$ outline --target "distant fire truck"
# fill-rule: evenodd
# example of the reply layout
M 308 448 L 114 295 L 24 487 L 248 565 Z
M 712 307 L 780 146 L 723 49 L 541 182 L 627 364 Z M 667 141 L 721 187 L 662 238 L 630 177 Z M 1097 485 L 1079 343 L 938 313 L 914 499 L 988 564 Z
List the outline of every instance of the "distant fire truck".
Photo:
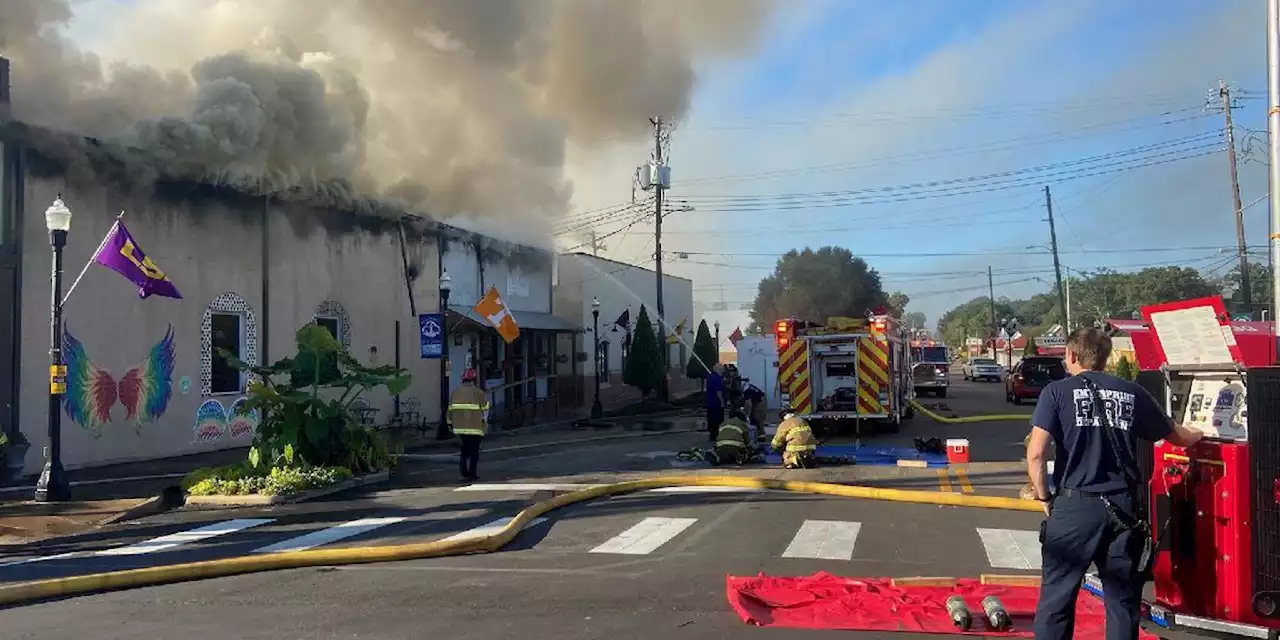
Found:
M 916 396 L 932 393 L 940 397 L 946 397 L 949 386 L 950 356 L 946 345 L 942 345 L 929 338 L 911 340 L 910 348 L 912 385 Z
M 864 319 L 832 317 L 824 326 L 792 318 L 777 321 L 774 328 L 779 356 L 778 378 L 783 407 L 789 407 L 821 431 L 864 433 L 874 425 L 892 432 L 898 431 L 902 421 L 913 416 L 908 344 L 909 335 L 898 319 L 886 314 L 877 314 Z

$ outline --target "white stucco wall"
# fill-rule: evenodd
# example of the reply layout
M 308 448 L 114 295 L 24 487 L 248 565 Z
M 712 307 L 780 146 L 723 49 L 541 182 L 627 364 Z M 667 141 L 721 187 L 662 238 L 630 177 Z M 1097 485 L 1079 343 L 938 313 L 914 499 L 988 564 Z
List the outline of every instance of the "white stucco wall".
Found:
M 196 431 L 198 411 L 207 400 L 220 404 L 225 414 L 244 392 L 212 395 L 201 389 L 207 366 L 201 366 L 205 310 L 217 299 L 246 318 L 246 357 L 264 364 L 294 353 L 293 334 L 319 312 L 342 317 L 344 338 L 355 358 L 379 364 L 395 363 L 397 319 L 400 323 L 401 365 L 413 375 L 413 384 L 403 397 L 417 397 L 423 417 L 438 415 L 439 361 L 420 359 L 416 318 L 411 314 L 397 234 L 349 224 L 335 231 L 316 221 L 314 211 L 265 205 L 262 200 L 228 202 L 209 199 L 165 200 L 123 196 L 110 188 L 71 186 L 60 181 L 28 178 L 25 185 L 20 426 L 32 443 L 25 470 L 34 474 L 40 468 L 48 417 L 49 248 L 42 211 L 60 193 L 75 213 L 64 260 L 68 287 L 112 225 L 115 213 L 126 210 L 124 221 L 140 247 L 173 281 L 184 299 L 138 298 L 135 285 L 104 267 L 92 265 L 64 309 L 67 329 L 83 347 L 83 354 L 116 384 L 139 365 L 172 327 L 174 360 L 170 399 L 152 422 L 129 420 L 118 397 L 111 405 L 105 425 L 81 424 L 63 412 L 63 463 L 69 468 L 160 458 L 249 445 L 253 433 L 201 437 Z M 421 274 L 413 283 L 418 313 L 438 310 L 436 237 L 414 235 L 406 244 L 407 259 Z M 392 399 L 384 392 L 364 396 L 383 422 L 392 412 Z M 262 248 L 264 218 L 269 240 L 268 309 L 264 307 Z M 215 405 L 209 404 L 203 414 L 207 419 Z
M 621 372 L 621 343 L 625 335 L 624 331 L 612 332 L 610 327 L 623 311 L 629 309 L 632 326 L 637 321 L 642 304 L 646 309 L 652 322 L 657 323 L 656 302 L 656 273 L 649 269 L 583 254 L 566 254 L 559 257 L 560 284 L 557 294 L 557 314 L 590 330 L 593 322 L 592 299 L 599 298 L 600 305 L 601 338 L 610 342 L 608 359 L 610 372 Z M 693 317 L 692 280 L 664 274 L 664 308 L 668 335 L 684 320 L 685 359 L 690 356 L 699 319 Z M 669 345 L 669 359 L 674 369 L 679 363 L 680 349 L 678 345 Z M 580 369 L 587 377 L 594 374 L 589 363 Z

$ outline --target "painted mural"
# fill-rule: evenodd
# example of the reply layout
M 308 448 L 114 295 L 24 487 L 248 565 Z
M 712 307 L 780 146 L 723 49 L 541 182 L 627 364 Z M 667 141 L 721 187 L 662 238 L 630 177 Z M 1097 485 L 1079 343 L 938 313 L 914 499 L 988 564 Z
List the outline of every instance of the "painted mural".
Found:
M 248 438 L 252 436 L 258 426 L 259 418 L 256 409 L 243 409 L 248 398 L 242 397 L 235 400 L 229 408 L 224 406 L 220 400 L 212 398 L 205 400 L 197 409 L 193 430 L 195 443 L 209 443 Z
M 105 429 L 113 420 L 112 412 L 117 402 L 125 407 L 123 419 L 132 424 L 139 433 L 142 426 L 155 422 L 166 412 L 173 391 L 172 380 L 175 359 L 174 334 L 170 325 L 163 339 L 154 345 L 141 363 L 129 369 L 117 380 L 108 372 L 90 359 L 83 344 L 64 328 L 64 358 L 67 368 L 67 384 L 63 410 L 71 420 L 100 437 Z

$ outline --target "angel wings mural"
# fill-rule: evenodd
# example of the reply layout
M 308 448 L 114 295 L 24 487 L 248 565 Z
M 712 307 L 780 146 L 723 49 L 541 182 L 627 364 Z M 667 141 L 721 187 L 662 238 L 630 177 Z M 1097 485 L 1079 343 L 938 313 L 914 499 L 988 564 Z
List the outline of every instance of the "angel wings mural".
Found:
M 124 418 L 137 429 L 158 419 L 165 411 L 172 394 L 172 378 L 175 354 L 173 329 L 170 325 L 163 339 L 153 346 L 143 361 L 123 374 L 119 380 L 90 360 L 82 343 L 68 331 L 64 331 L 64 360 L 67 366 L 67 388 L 64 400 L 64 410 L 69 418 L 84 428 L 94 431 L 97 437 L 112 420 L 112 411 L 118 400 L 124 407 Z

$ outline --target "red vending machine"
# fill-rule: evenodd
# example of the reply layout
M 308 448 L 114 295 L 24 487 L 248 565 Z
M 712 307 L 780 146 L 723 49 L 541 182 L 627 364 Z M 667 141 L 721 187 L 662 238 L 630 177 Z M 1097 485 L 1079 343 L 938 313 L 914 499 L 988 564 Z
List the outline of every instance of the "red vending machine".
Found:
M 1280 377 L 1280 368 L 1273 366 L 1246 368 L 1221 299 L 1216 297 L 1144 307 L 1143 314 L 1154 334 L 1167 380 L 1165 399 L 1171 418 L 1208 433 L 1202 442 L 1187 449 L 1160 442 L 1153 451 L 1148 509 L 1158 547 L 1150 619 L 1164 626 L 1213 634 L 1270 639 L 1280 638 Z

